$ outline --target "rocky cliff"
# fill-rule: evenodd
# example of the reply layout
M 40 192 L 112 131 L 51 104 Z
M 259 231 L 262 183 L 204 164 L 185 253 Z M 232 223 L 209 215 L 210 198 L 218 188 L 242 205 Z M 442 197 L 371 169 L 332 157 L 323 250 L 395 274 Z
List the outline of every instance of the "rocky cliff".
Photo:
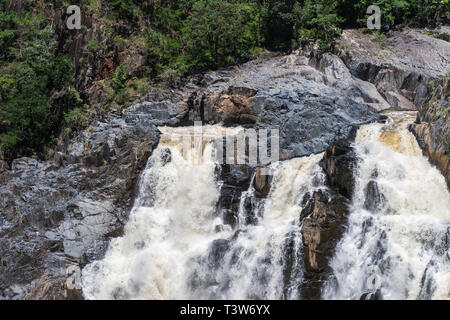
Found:
M 284 56 L 266 52 L 256 60 L 231 68 L 196 76 L 182 88 L 151 92 L 138 103 L 95 123 L 69 141 L 60 141 L 53 160 L 42 162 L 27 158 L 15 159 L 10 167 L 6 162 L 0 161 L 0 299 L 65 299 L 82 298 L 78 282 L 79 270 L 87 263 L 102 257 L 109 240 L 120 235 L 132 204 L 140 174 L 159 139 L 158 126 L 174 126 L 191 125 L 196 119 L 208 124 L 221 123 L 225 125 L 280 130 L 281 160 L 326 152 L 322 165 L 327 175 L 329 193 L 316 193 L 304 200 L 307 205 L 304 211 L 298 213 L 304 217 L 303 234 L 309 283 L 303 297 L 316 298 L 321 282 L 328 272 L 328 260 L 340 236 L 347 213 L 346 204 L 352 196 L 352 151 L 349 145 L 357 127 L 362 124 L 384 120 L 378 112 L 388 109 L 419 109 L 419 122 L 414 129 L 424 150 L 448 177 L 448 117 L 448 80 L 441 80 L 428 95 L 430 80 L 447 75 L 450 70 L 449 43 L 426 35 L 418 31 L 396 31 L 382 43 L 353 29 L 344 32 L 336 54 L 300 51 Z M 220 179 L 225 183 L 218 205 L 228 214 L 226 221 L 232 226 L 236 220 L 236 209 L 242 194 L 250 185 L 255 167 L 226 166 L 222 168 Z M 253 182 L 259 198 L 267 196 L 271 181 L 257 174 Z M 255 201 L 247 206 L 257 205 Z
M 415 135 L 419 144 L 432 163 L 440 169 L 446 178 L 448 187 L 450 187 L 450 121 L 449 117 L 450 109 L 450 104 L 449 95 L 450 93 L 449 76 L 430 82 L 429 87 L 431 94 L 420 107 L 416 123 L 411 126 L 411 130 Z
M 450 70 L 450 42 L 430 36 L 425 30 L 406 29 L 399 31 L 392 31 L 386 35 L 367 35 L 358 30 L 345 30 L 336 45 L 336 52 L 344 61 L 354 76 L 373 83 L 393 108 L 398 110 L 405 109 L 417 110 L 424 102 L 428 93 L 427 86 L 430 81 L 447 75 Z M 449 27 L 442 27 L 442 32 L 449 32 Z
M 158 143 L 159 133 L 154 124 L 139 120 L 138 116 L 129 115 L 121 119 L 112 118 L 106 123 L 98 123 L 95 127 L 91 127 L 64 148 L 64 152 L 58 152 L 52 161 L 41 162 L 28 158 L 15 159 L 10 169 L 4 161 L 0 173 L 0 193 L 2 199 L 0 205 L 0 296 L 5 299 L 74 299 L 81 298 L 79 283 L 79 269 L 89 260 L 99 258 L 106 248 L 109 238 L 119 236 L 132 203 L 139 175 L 153 149 Z
M 421 30 L 412 30 L 392 31 L 387 35 L 366 35 L 357 30 L 345 30 L 336 47 L 336 52 L 344 61 L 352 74 L 359 78 L 373 83 L 381 94 L 395 110 L 419 110 L 417 123 L 411 127 L 421 147 L 432 163 L 437 166 L 449 182 L 449 160 L 450 122 L 448 117 L 449 111 L 449 92 L 448 81 L 450 73 L 450 44 L 447 39 L 450 32 L 449 26 L 442 26 L 437 31 Z M 448 35 L 438 37 L 435 35 Z

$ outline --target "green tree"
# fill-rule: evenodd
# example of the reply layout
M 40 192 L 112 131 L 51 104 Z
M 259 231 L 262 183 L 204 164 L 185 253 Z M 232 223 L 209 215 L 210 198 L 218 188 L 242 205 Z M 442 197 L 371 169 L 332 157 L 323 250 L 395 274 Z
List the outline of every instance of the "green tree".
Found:
M 13 13 L 9 13 L 8 26 L 15 27 L 10 23 L 19 23 L 23 21 L 22 28 L 15 31 L 14 39 L 4 51 L 9 60 L 0 63 L 0 121 L 1 125 L 0 136 L 0 146 L 12 158 L 23 155 L 28 155 L 42 151 L 44 146 L 51 138 L 59 124 L 62 116 L 62 110 L 58 107 L 54 107 L 51 103 L 53 94 L 65 88 L 72 76 L 72 63 L 65 55 L 55 57 L 56 43 L 53 36 L 53 31 L 49 26 L 42 27 L 44 19 L 40 16 L 30 21 L 28 15 L 24 13 L 20 19 Z
M 306 0 L 302 7 L 298 2 L 293 10 L 299 17 L 299 18 L 295 25 L 296 37 L 296 41 L 302 44 L 315 39 L 319 39 L 319 47 L 324 48 L 331 44 L 337 36 L 339 36 L 341 32 L 340 25 L 344 19 L 336 14 L 338 3 L 332 0 L 320 0 L 316 1 L 310 0 Z
M 287 49 L 291 47 L 291 42 L 295 35 L 295 25 L 298 20 L 298 6 L 302 4 L 296 0 L 269 0 L 264 2 L 265 7 L 266 5 L 267 11 L 266 15 L 264 18 L 264 25 L 265 45 L 269 48 L 278 50 L 279 49 Z
M 258 24 L 257 11 L 252 7 L 246 4 L 234 3 L 218 0 L 200 0 L 195 3 L 189 16 L 183 28 L 184 42 L 190 58 L 193 64 L 200 67 L 219 67 L 233 62 L 235 58 L 243 57 L 249 54 L 257 45 L 257 28 Z
M 422 26 L 431 22 L 436 22 L 440 16 L 449 11 L 449 0 L 413 0 L 409 1 L 405 0 L 359 0 L 354 2 L 355 14 L 354 18 L 360 27 L 366 27 L 366 10 L 368 6 L 373 5 L 379 6 L 381 11 L 382 25 L 383 29 L 388 29 L 397 24 L 403 23 L 418 26 Z

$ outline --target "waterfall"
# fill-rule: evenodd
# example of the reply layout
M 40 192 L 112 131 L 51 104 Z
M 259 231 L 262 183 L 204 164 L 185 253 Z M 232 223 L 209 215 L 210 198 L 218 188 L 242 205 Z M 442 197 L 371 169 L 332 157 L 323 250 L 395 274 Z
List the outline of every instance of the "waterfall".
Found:
M 303 267 L 300 214 L 302 209 L 301 201 L 307 193 L 323 187 L 323 174 L 318 164 L 323 154 L 294 159 L 272 165 L 274 172 L 272 184 L 273 188 L 265 201 L 263 207 L 258 207 L 257 220 L 254 224 L 247 225 L 240 223 L 238 229 L 231 238 L 215 241 L 206 254 L 200 257 L 194 262 L 192 282 L 192 298 L 203 299 L 290 299 L 300 298 L 298 290 L 302 281 Z M 249 191 L 243 195 L 242 200 L 252 196 L 252 185 Z
M 241 204 L 239 214 L 241 218 L 234 230 L 229 226 L 225 226 L 217 207 L 221 183 L 217 177 L 218 164 L 214 160 L 213 141 L 225 134 L 220 126 L 204 126 L 201 140 L 186 144 L 179 138 L 183 136 L 195 136 L 194 127 L 180 128 L 160 128 L 162 135 L 159 146 L 154 151 L 140 179 L 139 192 L 122 237 L 112 239 L 103 259 L 88 264 L 82 271 L 82 286 L 84 296 L 88 299 L 174 299 L 297 298 L 303 267 L 299 217 L 301 210 L 301 201 L 307 193 L 323 187 L 323 174 L 318 164 L 323 155 L 317 155 L 273 164 L 273 187 L 267 200 L 260 200 L 255 224 L 244 224 L 245 206 Z M 252 185 L 249 190 L 243 194 L 241 202 L 247 199 L 256 202 Z M 234 129 L 235 134 L 241 129 Z
M 273 173 L 270 192 L 266 198 L 258 198 L 253 185 L 254 175 L 248 190 L 242 193 L 234 227 L 225 224 L 218 203 L 223 182 L 219 180 L 221 167 L 215 160 L 215 141 L 224 136 L 239 133 L 240 128 L 226 130 L 218 126 L 204 126 L 201 140 L 196 139 L 195 127 L 160 128 L 162 134 L 159 146 L 154 151 L 140 179 L 139 192 L 124 231 L 123 237 L 112 239 L 103 259 L 91 263 L 82 270 L 82 284 L 84 296 L 89 299 L 299 299 L 304 280 L 304 264 L 300 214 L 308 197 L 320 189 L 326 189 L 324 174 L 319 164 L 323 154 L 273 163 L 270 167 Z M 332 274 L 322 287 L 322 298 L 330 299 L 448 299 L 450 295 L 450 197 L 444 178 L 424 157 L 414 137 L 406 127 L 416 119 L 414 112 L 390 112 L 387 124 L 378 123 L 362 126 L 358 131 L 354 146 L 357 157 L 355 189 L 346 232 L 338 243 L 330 265 Z
M 400 112 L 388 113 L 389 119 L 387 124 L 372 124 L 361 127 L 357 135 L 355 146 L 358 159 L 354 194 L 347 232 L 337 247 L 335 255 L 331 262 L 334 275 L 327 281 L 323 293 L 323 299 L 450 299 L 450 196 L 443 176 L 428 161 L 423 155 L 414 137 L 407 129 L 408 124 L 414 121 L 416 113 Z

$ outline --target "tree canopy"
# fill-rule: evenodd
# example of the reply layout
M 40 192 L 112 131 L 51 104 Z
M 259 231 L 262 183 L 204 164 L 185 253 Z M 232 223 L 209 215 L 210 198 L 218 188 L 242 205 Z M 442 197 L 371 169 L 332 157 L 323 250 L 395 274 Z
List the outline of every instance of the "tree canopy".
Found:
M 195 72 L 222 67 L 255 57 L 260 49 L 289 50 L 308 43 L 317 42 L 320 48 L 327 49 L 339 35 L 342 28 L 355 27 L 365 27 L 367 17 L 366 10 L 369 5 L 377 5 L 381 8 L 383 30 L 387 30 L 398 23 L 416 26 L 436 23 L 438 17 L 449 11 L 449 0 L 206 0 L 80 0 L 79 5 L 83 8 L 100 8 L 102 19 L 113 19 L 116 25 L 125 24 L 133 26 L 136 33 L 142 34 L 145 45 L 145 64 L 139 74 L 153 83 L 170 82 Z M 76 80 L 72 61 L 61 51 L 60 38 L 52 26 L 51 18 L 42 14 L 44 2 L 31 2 L 22 10 L 13 9 L 11 0 L 0 0 L 0 147 L 9 159 L 19 156 L 41 155 L 60 132 L 63 126 L 74 127 L 85 122 L 83 116 L 84 102 L 74 87 Z M 109 83 L 113 94 L 120 96 L 128 87 L 127 66 L 121 65 L 114 70 Z M 93 52 L 98 51 L 99 43 L 96 39 L 87 39 L 83 46 Z M 62 0 L 52 0 L 51 7 L 62 11 L 66 9 Z M 117 42 L 124 41 L 130 34 L 117 32 L 121 36 L 115 38 Z M 140 79 L 136 79 L 132 84 L 138 86 Z

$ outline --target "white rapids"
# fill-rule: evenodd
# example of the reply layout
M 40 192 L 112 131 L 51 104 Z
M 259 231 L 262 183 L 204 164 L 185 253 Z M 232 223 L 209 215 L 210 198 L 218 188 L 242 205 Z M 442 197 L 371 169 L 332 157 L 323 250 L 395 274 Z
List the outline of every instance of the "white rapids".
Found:
M 160 128 L 162 134 L 160 144 L 154 151 L 140 179 L 139 192 L 124 231 L 124 237 L 112 239 L 104 258 L 87 265 L 82 272 L 82 289 L 86 299 L 299 299 L 303 281 L 304 269 L 300 214 L 305 196 L 325 187 L 324 173 L 319 165 L 323 153 L 272 164 L 273 176 L 272 187 L 267 199 L 258 199 L 251 182 L 249 189 L 242 194 L 236 224 L 233 228 L 225 224 L 218 203 L 223 183 L 219 179 L 220 165 L 214 160 L 215 150 L 213 142 L 226 135 L 234 135 L 242 129 L 226 130 L 219 126 L 203 126 L 202 140 L 186 143 L 178 138 L 185 136 L 196 136 L 194 127 L 174 128 Z M 354 146 L 357 157 L 355 191 L 350 208 L 347 230 L 338 244 L 330 264 L 331 275 L 322 288 L 322 299 L 450 299 L 450 196 L 443 176 L 424 157 L 414 137 L 406 128 L 415 118 L 414 112 L 390 112 L 387 124 L 377 123 L 363 126 L 359 129 Z
M 274 171 L 272 184 L 273 188 L 264 202 L 259 204 L 253 196 L 254 191 L 252 187 L 241 198 L 240 219 L 238 228 L 232 240 L 228 240 L 216 242 L 204 258 L 199 260 L 192 269 L 194 273 L 193 299 L 231 299 L 235 300 L 256 299 L 296 299 L 300 297 L 299 288 L 303 279 L 303 246 L 302 242 L 300 214 L 302 210 L 301 201 L 307 193 L 312 192 L 324 187 L 324 176 L 318 164 L 324 154 L 319 154 L 308 157 L 294 159 L 272 165 Z M 248 225 L 242 222 L 245 216 L 243 203 L 247 200 L 254 200 L 253 213 L 258 221 Z M 287 266 L 291 269 L 290 278 L 285 278 Z M 216 248 L 222 250 L 216 253 Z
M 436 168 L 430 165 L 427 159 L 423 155 L 413 135 L 408 131 L 407 126 L 415 120 L 415 112 L 394 112 L 388 114 L 389 118 L 387 124 L 372 124 L 364 126 L 358 131 L 355 146 L 358 158 L 355 193 L 351 209 L 348 230 L 339 244 L 331 264 L 334 274 L 325 287 L 323 299 L 358 299 L 362 298 L 391 299 L 450 299 L 450 196 L 444 178 Z
M 298 221 L 301 209 L 299 204 L 306 193 L 323 185 L 323 175 L 318 164 L 323 155 L 316 155 L 274 164 L 274 187 L 257 216 L 257 223 L 249 225 L 240 222 L 235 231 L 224 225 L 222 218 L 216 211 L 221 185 L 216 176 L 217 165 L 213 159 L 214 150 L 212 141 L 224 135 L 224 130 L 218 126 L 203 126 L 203 142 L 193 144 L 193 148 L 185 148 L 178 137 L 195 134 L 193 127 L 181 128 L 159 128 L 163 133 L 158 147 L 154 152 L 140 178 L 139 193 L 125 228 L 123 237 L 112 239 L 104 258 L 87 265 L 82 272 L 83 295 L 88 299 L 237 299 L 298 297 L 297 288 L 302 275 L 300 226 Z M 288 239 L 293 239 L 295 259 L 293 269 L 297 271 L 295 279 L 283 279 L 283 251 Z M 252 186 L 244 195 L 242 201 L 253 194 Z M 293 288 L 284 290 L 286 282 Z M 220 261 L 211 261 L 211 257 Z

